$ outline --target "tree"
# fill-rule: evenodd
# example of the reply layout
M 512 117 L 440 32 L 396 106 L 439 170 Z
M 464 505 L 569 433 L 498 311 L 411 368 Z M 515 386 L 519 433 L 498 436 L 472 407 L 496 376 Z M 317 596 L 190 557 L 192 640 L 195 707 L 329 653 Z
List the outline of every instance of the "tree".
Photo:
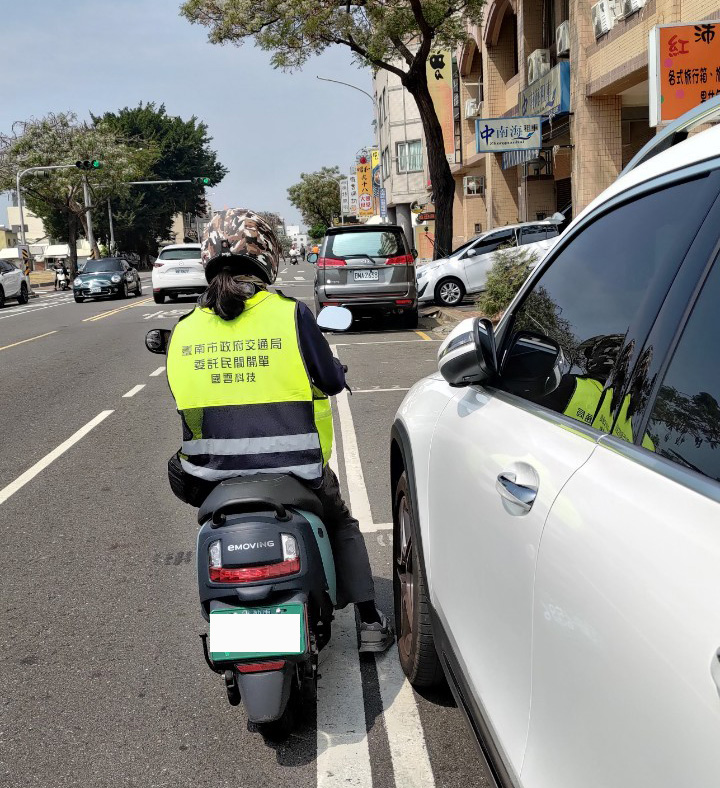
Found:
M 442 130 L 430 93 L 427 76 L 427 66 L 432 50 L 453 48 L 466 39 L 466 21 L 477 24 L 481 23 L 483 0 L 307 0 L 185 0 L 181 11 L 191 22 L 208 26 L 210 42 L 220 44 L 229 42 L 239 45 L 250 38 L 263 49 L 271 52 L 274 67 L 290 70 L 301 67 L 309 57 L 337 44 L 350 48 L 359 64 L 394 73 L 416 101 L 424 129 L 436 214 L 435 259 L 451 252 L 454 181 L 445 154 Z
M 145 179 L 152 180 L 173 180 L 204 176 L 209 178 L 211 187 L 220 182 L 228 171 L 217 159 L 217 154 L 208 147 L 212 138 L 208 136 L 207 126 L 194 117 L 187 120 L 167 114 L 165 106 L 152 103 L 140 103 L 137 107 L 124 109 L 92 118 L 97 127 L 111 130 L 132 142 L 138 148 L 152 147 L 157 153 Z M 156 253 L 158 242 L 169 237 L 174 215 L 180 212 L 202 217 L 206 213 L 205 188 L 202 184 L 174 184 L 161 186 L 134 186 L 112 201 L 116 241 L 119 248 L 145 256 Z M 98 217 L 98 230 L 107 237 L 109 229 L 106 212 Z
M 88 182 L 92 204 L 103 204 L 108 196 L 120 193 L 125 189 L 124 182 L 144 176 L 155 156 L 154 148 L 139 149 L 130 145 L 127 140 L 106 127 L 80 122 L 73 113 L 50 114 L 42 119 L 15 123 L 10 134 L 0 134 L 0 191 L 14 190 L 16 173 L 29 167 L 71 164 L 79 160 L 99 159 L 102 163 L 102 168 L 85 171 L 73 167 L 41 173 L 28 174 L 22 182 L 23 199 L 30 209 L 48 223 L 52 233 L 69 244 L 73 275 L 77 268 L 77 239 L 80 232 L 87 237 L 88 231 L 83 198 L 83 183 Z M 98 254 L 97 244 L 94 251 Z
M 331 226 L 333 217 L 340 215 L 340 203 L 339 188 L 337 180 L 340 174 L 337 166 L 324 167 L 319 171 L 311 173 L 301 173 L 301 181 L 288 188 L 288 199 L 301 213 L 304 223 L 311 228 L 311 235 L 313 230 L 321 229 L 321 233 L 312 237 L 321 237 L 327 228 Z

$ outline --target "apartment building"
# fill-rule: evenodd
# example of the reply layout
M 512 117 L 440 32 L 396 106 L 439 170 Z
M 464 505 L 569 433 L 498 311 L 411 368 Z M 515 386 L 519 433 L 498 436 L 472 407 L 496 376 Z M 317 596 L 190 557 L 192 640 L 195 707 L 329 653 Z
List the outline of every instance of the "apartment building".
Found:
M 489 0 L 482 26 L 470 28 L 468 41 L 454 53 L 457 73 L 456 117 L 460 116 L 461 158 L 452 168 L 456 181 L 454 220 L 454 246 L 482 230 L 513 222 L 540 219 L 561 210 L 569 220 L 612 183 L 630 159 L 656 132 L 650 117 L 648 54 L 649 32 L 657 25 L 680 23 L 696 24 L 720 19 L 719 0 L 603 0 L 595 4 L 584 0 Z M 541 150 L 477 154 L 477 119 L 543 116 Z

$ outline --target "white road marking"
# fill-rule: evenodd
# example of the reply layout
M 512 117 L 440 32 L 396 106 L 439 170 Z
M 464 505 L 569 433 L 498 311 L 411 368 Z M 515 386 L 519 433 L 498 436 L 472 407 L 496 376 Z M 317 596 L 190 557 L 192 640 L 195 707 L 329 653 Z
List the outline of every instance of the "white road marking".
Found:
M 388 737 L 395 780 L 395 785 L 404 788 L 427 788 L 435 784 L 424 735 L 413 691 L 406 679 L 394 649 L 376 658 L 380 691 L 384 710 L 385 725 Z
M 139 384 L 135 386 L 125 394 L 124 393 L 123 398 L 128 398 L 132 397 L 144 388 L 146 384 Z
M 304 277 L 295 276 L 294 279 L 296 281 L 306 281 Z
M 368 496 L 364 481 L 357 440 L 347 392 L 343 391 L 336 398 L 342 437 L 345 471 L 352 514 L 360 523 L 361 531 L 373 523 L 373 519 Z
M 327 651 L 318 683 L 317 722 L 317 788 L 372 788 L 372 777 L 366 727 L 364 700 L 357 645 L 357 636 L 354 609 L 352 605 L 336 612 L 333 624 L 332 641 Z
M 358 342 L 352 343 L 348 342 L 344 343 L 338 343 L 333 347 L 345 347 L 357 345 L 372 345 L 391 344 L 414 343 L 418 344 L 427 342 L 428 340 L 419 339 L 417 340 L 392 340 L 370 341 Z M 431 342 L 441 342 L 445 340 L 429 340 Z
M 0 490 L 0 505 L 7 501 L 8 499 L 86 435 L 115 411 L 107 409 L 99 414 L 65 441 L 30 468 L 14 481 Z
M 408 391 L 411 389 L 407 388 L 395 387 L 397 388 L 379 388 L 359 390 L 360 389 L 353 389 L 353 394 L 374 393 L 397 392 Z
M 164 364 L 163 366 L 161 366 L 151 373 L 150 374 L 149 376 L 153 377 L 155 376 L 159 376 L 164 372 L 165 368 Z
M 68 301 L 53 301 L 55 302 L 43 306 L 32 304 L 16 309 L 5 315 L 0 316 L 0 320 L 2 320 L 31 313 L 33 313 L 46 309 L 55 308 L 71 303 Z

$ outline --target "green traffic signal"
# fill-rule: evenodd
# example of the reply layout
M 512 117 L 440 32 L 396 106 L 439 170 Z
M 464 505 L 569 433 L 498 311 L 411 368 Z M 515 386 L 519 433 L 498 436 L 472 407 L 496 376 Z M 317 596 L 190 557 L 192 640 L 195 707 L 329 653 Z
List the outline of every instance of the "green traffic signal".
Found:
M 209 177 L 205 176 L 200 176 L 192 178 L 193 183 L 200 184 L 206 186 L 210 185 L 211 181 Z
M 77 168 L 85 170 L 95 169 L 99 169 L 103 166 L 101 160 L 79 160 L 74 164 Z
M 98 160 L 92 160 L 91 165 L 93 169 L 100 169 L 102 166 L 102 162 Z

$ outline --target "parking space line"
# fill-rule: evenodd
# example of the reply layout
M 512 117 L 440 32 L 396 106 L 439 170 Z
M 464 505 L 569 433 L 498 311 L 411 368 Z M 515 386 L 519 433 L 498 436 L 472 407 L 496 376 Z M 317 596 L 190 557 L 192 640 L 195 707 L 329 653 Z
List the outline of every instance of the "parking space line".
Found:
M 0 347 L 0 351 L 6 350 L 23 344 L 29 342 L 57 333 L 57 329 L 44 334 L 25 339 L 5 346 Z
M 398 387 L 396 388 L 388 388 L 366 389 L 362 390 L 358 389 L 353 389 L 353 394 L 378 393 L 395 392 L 399 392 L 408 391 L 411 389 L 407 388 Z
M 373 345 L 390 344 L 402 344 L 413 343 L 418 344 L 426 340 L 380 340 L 378 341 L 371 341 L 338 343 L 333 347 L 345 347 Z M 442 340 L 429 339 L 430 342 L 442 342 Z
M 342 438 L 346 480 L 348 488 L 350 508 L 354 517 L 359 521 L 361 531 L 373 523 L 373 519 L 368 496 L 363 477 L 358 445 L 348 398 L 348 393 L 344 390 L 336 398 Z
M 0 490 L 0 504 L 4 503 L 13 495 L 81 439 L 115 411 L 107 410 L 100 413 L 61 444 L 36 463 L 15 480 Z
M 125 394 L 124 393 L 123 398 L 130 398 L 140 391 L 144 388 L 146 384 L 139 384 L 135 386 Z
M 152 377 L 156 376 L 160 376 L 165 370 L 165 365 L 161 366 L 151 373 L 148 375 Z

